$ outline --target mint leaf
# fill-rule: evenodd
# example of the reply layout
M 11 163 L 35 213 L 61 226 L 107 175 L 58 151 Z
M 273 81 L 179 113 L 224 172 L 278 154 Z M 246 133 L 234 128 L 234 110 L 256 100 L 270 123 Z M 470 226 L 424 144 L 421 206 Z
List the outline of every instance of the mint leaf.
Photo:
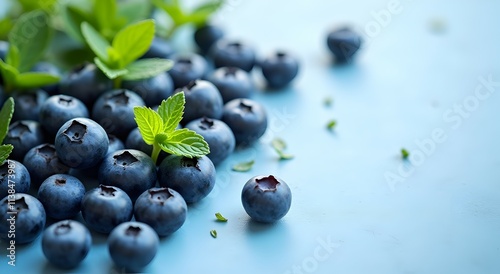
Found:
M 173 61 L 167 59 L 155 58 L 149 58 L 145 59 L 141 59 L 129 64 L 126 68 L 128 71 L 128 73 L 122 77 L 125 80 L 137 80 L 150 78 L 155 76 L 170 69 L 173 65 Z
M 401 154 L 403 159 L 407 159 L 408 158 L 410 154 L 409 151 L 404 148 L 401 149 Z
M 1 75 L 4 81 L 4 87 L 9 91 L 13 86 L 16 82 L 17 75 L 19 74 L 18 70 L 14 67 L 8 64 L 7 64 L 0 59 L 0 69 Z
M 39 72 L 23 72 L 25 73 L 18 74 L 16 77 L 16 87 L 21 88 L 34 88 L 52 84 L 58 83 L 60 79 L 59 77 L 51 74 Z
M 215 12 L 223 5 L 224 1 L 222 0 L 214 0 L 216 1 L 211 1 L 207 3 L 202 4 L 196 8 L 187 16 L 187 20 L 197 25 L 201 25 L 206 23 L 210 16 Z
M 176 128 L 182 119 L 184 111 L 185 97 L 184 92 L 179 92 L 168 98 L 162 102 L 158 108 L 158 113 L 161 118 L 163 122 L 163 131 L 169 133 L 173 132 Z
M 109 29 L 113 28 L 113 19 L 115 18 L 116 14 L 117 7 L 116 4 L 116 0 L 95 0 L 94 3 L 94 7 L 93 9 L 96 20 L 98 25 L 101 32 L 102 34 L 102 30 Z
M 7 160 L 12 151 L 14 147 L 10 144 L 6 144 L 8 145 L 0 145 L 0 165 L 2 165 L 3 164 L 5 160 Z
M 150 15 L 152 7 L 147 1 L 141 0 L 130 0 L 125 2 L 121 2 L 118 6 L 117 14 L 119 18 L 126 18 L 127 23 L 137 22 L 137 21 L 145 19 Z
M 3 121 L 0 125 L 0 144 L 2 144 L 5 137 L 6 137 L 10 123 L 14 110 L 14 106 L 15 104 L 14 99 L 10 96 L 5 102 L 0 110 L 0 121 Z
M 213 238 L 217 238 L 217 231 L 216 230 L 212 230 L 211 229 L 210 234 Z
M 282 151 L 277 151 L 280 160 L 286 160 L 293 159 L 294 157 L 294 155 L 286 153 Z
M 87 22 L 92 24 L 92 22 L 88 15 L 86 11 L 72 5 L 68 5 L 63 13 L 63 19 L 65 23 L 66 31 L 69 35 L 83 43 L 85 39 L 81 31 L 81 26 L 83 22 Z
M 84 21 L 81 25 L 81 31 L 87 43 L 94 53 L 103 61 L 108 62 L 108 57 L 107 50 L 110 45 L 107 40 L 88 23 Z
M 254 160 L 250 160 L 252 161 L 242 162 L 237 164 L 232 167 L 233 172 L 234 171 L 241 172 L 245 172 L 250 170 L 253 166 L 255 162 Z
M 16 68 L 19 67 L 20 58 L 19 55 L 19 51 L 17 47 L 15 45 L 11 44 L 10 46 L 9 44 L 9 49 L 6 58 L 6 63 Z
M 124 67 L 143 55 L 149 48 L 154 37 L 155 29 L 155 25 L 153 20 L 149 19 L 150 20 L 144 20 L 128 26 L 118 32 L 114 38 L 112 44 L 113 48 L 120 54 L 121 58 L 121 66 Z
M 191 130 L 185 128 L 172 132 L 167 140 L 159 145 L 165 152 L 176 155 L 191 158 L 196 157 L 200 157 L 209 153 L 210 151 L 208 145 L 202 136 Z
M 272 146 L 279 156 L 279 159 L 282 160 L 286 160 L 294 158 L 294 155 L 286 153 L 282 150 L 285 150 L 287 146 L 287 145 L 284 140 L 283 140 L 280 138 L 276 138 L 272 140 Z
M 327 129 L 329 130 L 333 130 L 335 127 L 337 123 L 336 120 L 330 120 L 327 124 Z
M 128 72 L 128 70 L 124 69 L 112 69 L 110 68 L 100 59 L 96 57 L 95 59 L 94 57 L 94 61 L 97 67 L 110 79 L 114 79 L 121 76 L 126 75 Z
M 42 56 L 50 41 L 51 35 L 51 30 L 48 25 L 49 18 L 47 14 L 39 9 L 31 12 L 23 14 L 16 22 L 9 34 L 9 41 L 11 44 L 16 46 L 19 51 L 19 66 L 16 68 L 21 72 L 28 71 Z
M 216 219 L 219 221 L 223 222 L 227 222 L 228 220 L 228 219 L 224 217 L 221 213 L 217 212 L 216 214 L 215 212 Z
M 138 126 L 140 132 L 146 144 L 151 145 L 155 144 L 155 136 L 162 132 L 163 126 L 162 118 L 153 110 L 147 107 L 134 107 L 135 120 Z

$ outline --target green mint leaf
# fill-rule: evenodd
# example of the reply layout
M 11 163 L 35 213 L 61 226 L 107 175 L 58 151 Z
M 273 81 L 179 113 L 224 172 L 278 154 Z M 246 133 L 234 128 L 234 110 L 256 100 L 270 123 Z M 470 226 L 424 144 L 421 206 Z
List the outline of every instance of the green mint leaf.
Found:
M 215 212 L 216 219 L 219 221 L 223 222 L 227 222 L 228 220 L 228 219 L 224 217 L 221 213 L 217 212 L 216 214 Z
M 282 151 L 277 151 L 280 160 L 286 160 L 293 159 L 294 157 L 294 155 L 286 153 Z
M 208 145 L 202 136 L 191 130 L 185 128 L 178 130 L 176 130 L 169 134 L 169 139 L 159 145 L 165 152 L 179 156 L 182 156 L 190 158 L 196 157 L 200 157 L 209 153 L 210 151 Z
M 81 24 L 84 22 L 88 22 L 92 24 L 91 18 L 89 18 L 88 13 L 84 10 L 78 7 L 71 5 L 67 5 L 65 9 L 63 10 L 62 15 L 62 19 L 64 20 L 64 24 L 66 33 L 80 42 L 84 42 L 84 38 L 81 31 Z
M 95 59 L 94 57 L 94 61 L 97 67 L 110 79 L 114 79 L 121 76 L 125 75 L 129 72 L 128 71 L 127 69 L 112 69 L 110 68 L 100 59 L 96 57 Z
M 0 37 L 2 40 L 6 38 L 8 35 L 13 26 L 13 20 L 7 17 L 5 18 L 0 19 Z
M 161 117 L 153 110 L 147 107 L 134 107 L 134 112 L 135 120 L 138 126 L 140 132 L 146 144 L 151 145 L 155 144 L 155 136 L 162 132 L 163 124 Z
M 23 72 L 25 73 L 18 74 L 16 77 L 16 81 L 15 83 L 16 87 L 21 88 L 34 88 L 41 87 L 47 85 L 58 83 L 60 79 L 60 77 L 51 74 L 39 72 Z
M 407 159 L 408 158 L 410 154 L 409 151 L 404 148 L 401 149 L 401 154 L 403 159 Z
M 158 108 L 158 113 L 161 118 L 163 122 L 163 131 L 169 133 L 173 132 L 176 128 L 182 119 L 184 112 L 185 97 L 184 92 L 179 92 L 162 101 L 162 102 Z
M 337 123 L 336 120 L 330 120 L 327 124 L 327 129 L 329 130 L 333 130 L 335 127 Z
M 16 68 L 19 67 L 20 58 L 19 55 L 19 51 L 17 47 L 15 45 L 11 44 L 10 46 L 9 44 L 9 49 L 6 58 L 6 63 Z
M 116 0 L 95 0 L 94 3 L 93 12 L 100 30 L 102 34 L 104 30 L 108 29 L 108 30 L 112 29 L 113 25 L 113 19 L 115 18 L 117 9 Z
M 16 68 L 21 72 L 28 71 L 43 55 L 45 50 L 50 43 L 51 33 L 51 29 L 48 25 L 49 19 L 48 15 L 44 12 L 40 10 L 36 10 L 28 13 L 26 13 L 19 17 L 9 34 L 9 41 L 11 44 L 16 46 L 19 51 L 19 66 Z
M 143 0 L 128 0 L 130 1 L 123 2 L 118 5 L 117 13 L 119 18 L 127 19 L 125 23 L 131 23 L 139 21 L 148 18 L 151 13 L 152 7 L 150 3 Z
M 175 0 L 171 1 L 165 2 L 162 0 L 153 0 L 152 3 L 160 9 L 161 9 L 167 13 L 174 23 L 176 25 L 181 25 L 184 21 L 185 15 L 180 6 L 180 2 Z
M 110 45 L 107 40 L 88 23 L 84 21 L 81 25 L 81 32 L 87 43 L 91 49 L 102 61 L 107 62 L 109 59 L 107 52 Z
M 213 238 L 217 238 L 217 231 L 216 230 L 212 230 L 211 229 L 210 234 Z
M 284 151 L 282 150 L 286 149 L 287 145 L 283 139 L 279 138 L 274 138 L 272 141 L 272 147 L 277 151 Z
M 155 25 L 154 20 L 151 19 L 138 22 L 128 26 L 118 32 L 114 38 L 112 43 L 112 47 L 120 54 L 121 58 L 121 67 L 124 67 L 131 63 L 143 55 L 149 48 L 151 44 L 154 37 L 155 29 Z
M 6 144 L 8 145 L 0 145 L 0 165 L 2 165 L 8 158 L 12 151 L 14 147 L 10 144 Z
M 202 25 L 206 23 L 210 16 L 214 13 L 223 5 L 224 1 L 222 0 L 214 0 L 216 1 L 212 1 L 202 4 L 194 9 L 187 17 L 188 21 L 197 25 Z
M 146 59 L 141 59 L 129 64 L 126 68 L 128 71 L 128 73 L 122 77 L 125 80 L 137 80 L 150 78 L 155 76 L 161 73 L 169 70 L 173 65 L 173 61 L 167 59 L 155 58 L 148 58 Z
M 16 68 L 4 62 L 0 59 L 0 69 L 1 75 L 4 81 L 4 86 L 7 90 L 11 88 L 15 85 L 17 76 L 19 72 Z
M 14 106 L 15 104 L 14 99 L 10 96 L 5 102 L 0 110 L 0 121 L 3 121 L 0 125 L 0 144 L 2 144 L 5 137 L 6 137 L 10 123 L 14 110 Z
M 250 171 L 253 166 L 255 162 L 254 160 L 250 160 L 252 161 L 242 162 L 237 164 L 232 167 L 233 172 L 234 171 L 241 172 L 245 172 Z

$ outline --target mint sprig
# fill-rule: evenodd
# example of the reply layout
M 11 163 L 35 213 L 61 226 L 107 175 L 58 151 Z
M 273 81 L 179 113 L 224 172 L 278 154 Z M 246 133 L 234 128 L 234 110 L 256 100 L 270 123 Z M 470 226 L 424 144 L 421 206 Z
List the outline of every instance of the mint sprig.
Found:
M 208 145 L 202 136 L 191 130 L 187 129 L 175 129 L 182 119 L 184 112 L 185 99 L 184 92 L 180 92 L 163 101 L 159 107 L 157 112 L 147 107 L 134 107 L 135 120 L 138 126 L 140 132 L 146 144 L 154 146 L 151 157 L 155 163 L 161 150 L 171 154 L 190 158 L 203 156 L 210 152 Z
M 28 89 L 56 83 L 59 81 L 59 77 L 47 73 L 35 72 L 28 72 L 31 68 L 43 55 L 51 39 L 51 30 L 48 25 L 49 17 L 44 11 L 37 10 L 22 15 L 16 22 L 9 34 L 9 49 L 5 61 L 0 60 L 0 71 L 3 77 L 5 90 L 9 92 L 15 89 Z
M 14 111 L 14 99 L 11 97 L 9 97 L 0 110 L 0 121 L 3 121 L 0 125 L 0 165 L 4 163 L 4 161 L 8 158 L 14 147 L 10 144 L 3 144 L 4 139 L 7 135 L 10 122 L 12 118 Z
M 225 0 L 213 0 L 206 2 L 202 3 L 190 10 L 185 9 L 181 4 L 181 1 L 177 0 L 152 0 L 153 4 L 158 8 L 162 10 L 169 16 L 172 21 L 172 25 L 167 35 L 168 37 L 172 35 L 180 26 L 188 24 L 193 24 L 196 26 L 200 26 L 206 24 L 211 15 L 219 9 L 223 4 Z
M 84 37 L 89 46 L 96 56 L 93 60 L 97 66 L 109 79 L 115 79 L 115 88 L 119 88 L 122 80 L 136 80 L 150 78 L 170 69 L 174 63 L 171 60 L 158 58 L 136 60 L 140 57 L 148 50 L 154 37 L 155 29 L 155 24 L 153 20 L 149 19 L 138 22 L 127 26 L 119 31 L 113 39 L 111 44 L 88 22 L 81 23 L 81 30 Z

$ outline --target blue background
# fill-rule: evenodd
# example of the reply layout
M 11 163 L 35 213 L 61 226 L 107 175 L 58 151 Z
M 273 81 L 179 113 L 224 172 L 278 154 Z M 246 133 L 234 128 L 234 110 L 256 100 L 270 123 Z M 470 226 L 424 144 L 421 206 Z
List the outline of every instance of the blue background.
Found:
M 500 160 L 499 85 L 494 86 L 488 98 L 480 100 L 473 92 L 479 87 L 486 91 L 480 79 L 491 79 L 500 83 L 500 2 L 492 0 L 470 1 L 441 0 L 399 1 L 398 11 L 383 19 L 381 13 L 388 14 L 389 0 L 341 1 L 230 0 L 216 18 L 226 29 L 227 37 L 249 41 L 262 56 L 277 49 L 289 50 L 301 59 L 301 72 L 293 86 L 281 92 L 256 94 L 255 99 L 266 105 L 271 125 L 262 140 L 252 148 L 234 154 L 218 168 L 217 186 L 207 199 L 189 208 L 188 220 L 180 230 L 170 237 L 161 240 L 161 248 L 153 262 L 144 271 L 154 273 L 496 273 L 500 273 Z M 285 218 L 273 225 L 262 225 L 251 222 L 241 206 L 240 197 L 242 186 L 251 176 L 273 174 L 285 180 L 293 191 L 292 208 Z M 347 23 L 364 35 L 365 43 L 354 63 L 346 66 L 332 66 L 325 40 L 329 29 Z M 7 266 L 5 242 L 0 244 L 0 273 L 58 273 L 44 260 L 39 239 L 31 244 L 17 247 L 17 267 Z M 94 245 L 85 261 L 73 272 L 86 273 L 116 272 L 109 257 L 104 237 L 94 234 Z M 281 137 L 289 144 L 288 151 L 296 156 L 293 160 L 279 162 L 269 143 L 273 137 Z M 237 173 L 230 170 L 233 164 L 255 158 L 255 166 L 249 173 Z M 410 161 L 401 161 L 400 150 L 403 146 L 411 152 Z M 220 212 L 230 220 L 226 223 L 215 223 L 214 212 Z M 336 119 L 339 123 L 333 133 L 325 129 L 329 119 Z M 436 130 L 442 132 L 441 142 L 428 145 Z M 334 101 L 331 107 L 325 107 L 322 100 L 331 96 Z M 453 107 L 466 104 L 462 117 Z M 397 182 L 387 180 L 387 174 L 400 176 Z M 218 239 L 213 239 L 208 232 L 217 229 Z M 427 141 L 427 147 L 418 146 Z

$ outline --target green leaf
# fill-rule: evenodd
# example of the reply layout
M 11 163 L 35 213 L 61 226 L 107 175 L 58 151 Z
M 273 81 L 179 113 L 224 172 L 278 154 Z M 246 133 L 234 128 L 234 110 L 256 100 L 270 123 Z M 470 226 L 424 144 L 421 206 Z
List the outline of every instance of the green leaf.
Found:
M 15 83 L 16 83 L 16 79 L 19 72 L 16 68 L 8 64 L 7 64 L 0 59 L 0 69 L 2 77 L 4 81 L 4 85 L 7 89 L 12 88 Z
M 209 153 L 210 151 L 208 145 L 202 136 L 191 130 L 185 128 L 175 131 L 170 134 L 168 140 L 158 145 L 165 151 L 165 152 L 179 156 L 182 156 L 190 158 L 196 157 L 200 157 Z
M 215 0 L 201 5 L 196 8 L 187 16 L 186 15 L 186 20 L 197 25 L 202 25 L 206 23 L 210 16 L 214 13 L 223 5 L 224 1 L 222 0 Z
M 170 3 L 167 3 L 161 0 L 152 0 L 153 4 L 167 13 L 174 23 L 175 25 L 179 25 L 183 23 L 184 21 L 185 15 L 180 6 L 180 5 L 179 1 L 167 1 Z
M 15 45 L 11 44 L 10 46 L 9 44 L 9 49 L 6 58 L 6 63 L 16 68 L 19 66 L 19 51 L 17 47 Z
M 39 72 L 23 72 L 25 73 L 18 74 L 16 77 L 16 81 L 15 83 L 16 87 L 23 88 L 34 88 L 41 87 L 47 85 L 58 83 L 60 79 L 60 77 L 51 74 Z
M 283 139 L 279 138 L 274 138 L 272 141 L 272 147 L 277 151 L 282 151 L 282 150 L 286 149 L 287 145 Z
M 7 160 L 12 151 L 14 147 L 10 144 L 6 144 L 8 145 L 0 145 L 0 165 L 4 163 L 5 160 Z
M 98 68 L 110 79 L 114 79 L 121 76 L 125 75 L 129 72 L 128 71 L 127 69 L 112 69 L 110 68 L 100 59 L 96 57 L 95 59 L 94 57 L 94 61 Z
M 63 13 L 63 17 L 65 24 L 67 33 L 74 38 L 82 42 L 84 42 L 85 39 L 82 34 L 81 30 L 81 26 L 83 22 L 87 22 L 92 25 L 92 22 L 88 15 L 86 11 L 78 7 L 72 5 L 68 5 Z
M 253 166 L 255 162 L 253 161 L 255 160 L 250 160 L 252 161 L 242 162 L 237 164 L 232 167 L 233 172 L 234 171 L 241 172 L 246 172 L 250 170 Z
M 144 20 L 128 26 L 121 30 L 117 33 L 113 40 L 112 45 L 115 50 L 119 52 L 122 58 L 121 63 L 122 67 L 124 67 L 131 63 L 143 55 L 149 48 L 151 44 L 154 37 L 155 29 L 155 25 L 154 20 L 150 19 L 148 20 Z
M 14 110 L 14 106 L 15 104 L 14 99 L 11 97 L 5 101 L 0 111 L 0 121 L 3 121 L 0 125 L 0 144 L 2 144 L 5 137 L 6 137 L 10 123 Z
M 7 39 L 9 33 L 13 26 L 13 24 L 12 19 L 11 19 L 7 17 L 5 18 L 0 19 L 0 39 L 5 40 Z
M 152 8 L 149 1 L 139 0 L 128 0 L 130 1 L 122 2 L 118 7 L 118 12 L 117 10 L 118 17 L 126 18 L 126 22 L 131 23 L 139 21 L 147 18 L 150 14 Z
M 410 154 L 409 151 L 404 148 L 401 149 L 401 154 L 403 159 L 407 159 L 408 158 Z
M 109 60 L 107 50 L 110 45 L 106 39 L 99 33 L 87 22 L 83 22 L 81 25 L 82 36 L 83 35 L 87 43 L 92 50 L 102 61 L 106 62 Z
M 287 153 L 286 153 L 282 151 L 277 151 L 280 160 L 286 160 L 293 159 L 294 157 L 294 155 Z
M 150 78 L 155 76 L 161 73 L 169 70 L 173 65 L 173 61 L 167 59 L 155 58 L 149 58 L 145 59 L 141 59 L 129 64 L 126 68 L 129 72 L 122 78 L 125 80 L 137 80 Z
M 228 220 L 228 219 L 224 217 L 221 213 L 217 212 L 216 214 L 215 212 L 216 219 L 219 221 L 223 222 L 227 222 Z
M 16 22 L 9 35 L 9 42 L 17 47 L 19 51 L 19 66 L 16 68 L 21 72 L 28 71 L 43 55 L 46 48 L 50 42 L 51 34 L 51 30 L 48 25 L 49 18 L 47 14 L 39 9 L 31 12 L 23 14 Z
M 94 0 L 93 12 L 100 30 L 111 29 L 112 27 L 112 20 L 116 17 L 116 13 L 117 9 L 116 0 Z
M 210 234 L 213 238 L 217 238 L 217 231 L 216 230 L 212 230 L 211 229 Z
M 134 107 L 134 112 L 135 120 L 138 126 L 140 132 L 146 144 L 151 145 L 155 144 L 155 137 L 160 133 L 162 133 L 163 125 L 161 117 L 153 110 L 147 107 Z
M 179 92 L 162 101 L 162 102 L 158 108 L 158 113 L 161 118 L 163 122 L 163 131 L 169 133 L 173 132 L 176 128 L 182 119 L 184 112 L 185 97 L 184 92 Z
M 329 130 L 333 130 L 335 127 L 337 123 L 336 120 L 330 120 L 327 124 L 327 129 Z

